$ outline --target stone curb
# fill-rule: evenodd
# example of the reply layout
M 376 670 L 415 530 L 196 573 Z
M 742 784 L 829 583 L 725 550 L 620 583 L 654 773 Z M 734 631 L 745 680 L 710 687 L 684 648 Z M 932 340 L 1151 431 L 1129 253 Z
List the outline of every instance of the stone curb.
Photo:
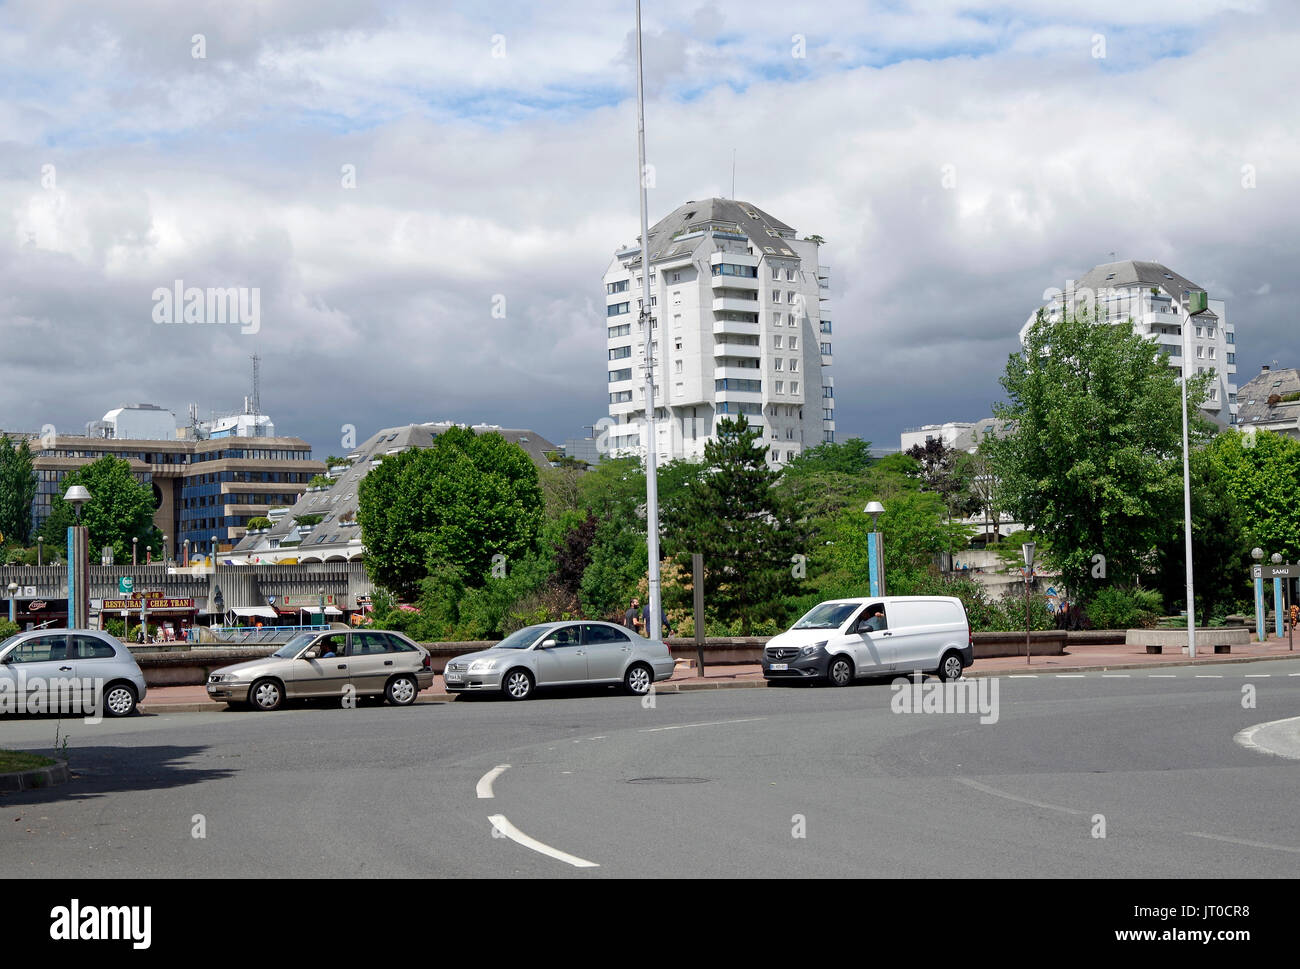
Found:
M 53 765 L 17 772 L 0 774 L 0 792 L 8 793 L 39 789 L 65 783 L 71 780 L 67 761 L 59 761 Z

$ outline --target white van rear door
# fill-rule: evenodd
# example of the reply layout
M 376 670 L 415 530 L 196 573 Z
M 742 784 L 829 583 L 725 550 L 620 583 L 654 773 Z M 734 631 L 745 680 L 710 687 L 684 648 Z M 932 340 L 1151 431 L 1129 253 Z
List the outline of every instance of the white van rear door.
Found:
M 954 637 L 954 628 L 962 625 L 960 607 L 946 599 L 898 601 L 887 604 L 888 630 L 880 635 L 887 635 L 897 671 L 908 672 L 916 670 L 931 671 L 938 668 L 944 646 Z

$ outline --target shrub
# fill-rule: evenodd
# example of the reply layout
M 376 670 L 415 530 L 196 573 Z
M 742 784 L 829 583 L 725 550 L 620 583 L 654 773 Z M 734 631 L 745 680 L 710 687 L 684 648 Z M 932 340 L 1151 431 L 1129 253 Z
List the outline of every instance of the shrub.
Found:
M 6 619 L 0 619 L 0 641 L 8 638 L 21 632 L 21 628 L 17 623 L 11 622 Z
M 251 531 L 256 529 L 271 528 L 271 523 L 269 518 L 260 516 L 251 518 L 247 523 L 246 528 Z
M 1100 590 L 1085 607 L 1092 628 L 1105 629 L 1151 628 L 1156 624 L 1163 610 L 1160 595 L 1152 590 L 1110 586 Z
M 309 514 L 294 517 L 296 524 L 300 526 L 313 526 L 320 523 L 323 519 L 323 516 L 319 514 Z

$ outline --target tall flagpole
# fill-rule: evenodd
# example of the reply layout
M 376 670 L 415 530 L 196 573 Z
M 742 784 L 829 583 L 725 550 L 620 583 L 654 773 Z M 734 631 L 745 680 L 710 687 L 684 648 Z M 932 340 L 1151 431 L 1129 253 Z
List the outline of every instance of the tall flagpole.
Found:
M 646 636 L 656 641 L 660 634 L 660 578 L 658 505 L 656 455 L 657 445 L 655 422 L 653 355 L 654 336 L 651 321 L 651 295 L 646 182 L 644 103 L 641 19 L 641 3 L 636 1 L 636 30 L 638 126 L 638 178 L 640 198 L 642 293 L 640 320 L 645 337 L 645 428 L 643 439 L 646 455 L 645 465 L 647 502 L 646 506 L 648 565 L 648 593 L 647 598 L 648 618 Z

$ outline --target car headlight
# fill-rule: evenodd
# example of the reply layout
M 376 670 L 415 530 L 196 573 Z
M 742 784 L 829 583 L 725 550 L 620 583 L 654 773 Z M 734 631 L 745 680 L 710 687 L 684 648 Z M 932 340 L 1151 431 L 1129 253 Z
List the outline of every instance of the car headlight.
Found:
M 494 659 L 481 659 L 471 662 L 468 668 L 468 673 L 479 673 L 488 672 L 494 669 L 498 665 L 498 660 Z
M 801 648 L 800 655 L 806 657 L 815 655 L 819 652 L 826 646 L 828 641 L 823 641 Z

